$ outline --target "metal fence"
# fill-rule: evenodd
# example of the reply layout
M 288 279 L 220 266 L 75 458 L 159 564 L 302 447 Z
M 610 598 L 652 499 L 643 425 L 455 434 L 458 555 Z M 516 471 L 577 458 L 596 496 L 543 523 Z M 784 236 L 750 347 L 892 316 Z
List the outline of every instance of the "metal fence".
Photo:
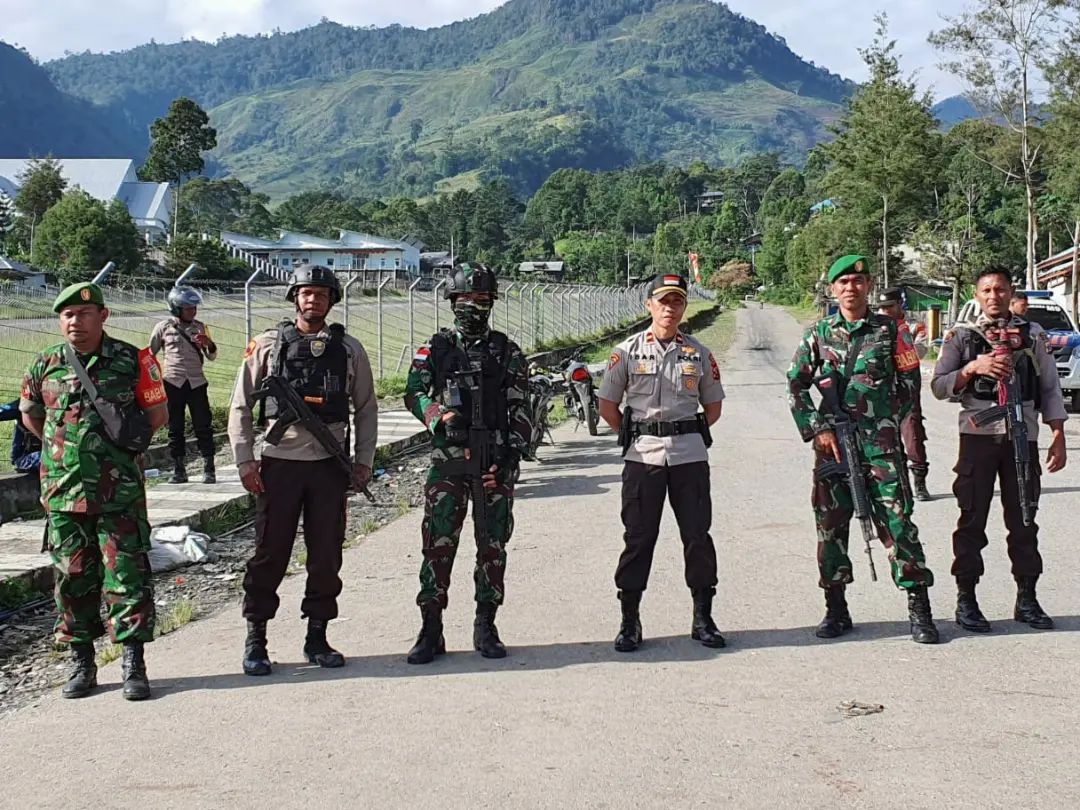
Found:
M 405 290 L 391 289 L 392 275 L 375 286 L 364 286 L 364 276 L 339 274 L 343 284 L 343 301 L 331 311 L 330 320 L 339 321 L 365 346 L 377 379 L 405 373 L 415 350 L 440 328 L 453 323 L 449 303 L 443 297 L 443 280 L 417 279 Z M 503 281 L 493 314 L 493 327 L 505 332 L 527 352 L 560 341 L 589 337 L 643 315 L 643 285 L 628 288 Z M 214 403 L 226 403 L 246 345 L 252 337 L 293 315 L 293 306 L 285 301 L 285 284 L 202 282 L 196 273 L 186 281 L 202 293 L 204 301 L 199 314 L 219 348 L 218 360 L 204 365 Z M 58 291 L 55 287 L 27 288 L 16 283 L 0 282 L 0 403 L 17 398 L 24 370 L 40 350 L 61 340 L 51 304 Z M 106 329 L 111 336 L 145 347 L 155 323 L 168 316 L 167 290 L 113 285 L 107 277 L 103 283 L 110 314 Z M 709 297 L 709 293 L 694 288 L 692 297 Z

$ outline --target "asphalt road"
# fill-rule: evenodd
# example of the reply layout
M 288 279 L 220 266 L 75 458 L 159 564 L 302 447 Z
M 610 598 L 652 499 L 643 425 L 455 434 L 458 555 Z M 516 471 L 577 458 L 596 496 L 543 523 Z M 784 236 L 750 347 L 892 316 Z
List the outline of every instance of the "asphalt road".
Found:
M 1080 804 L 1077 677 L 1080 648 L 1074 519 L 1080 452 L 1076 429 L 1069 432 L 1074 466 L 1044 482 L 1042 603 L 1059 621 L 1055 632 L 1035 632 L 1010 620 L 1013 593 L 999 522 L 993 523 L 981 598 L 996 631 L 986 637 L 963 634 L 949 619 L 954 593 L 948 575 L 950 534 L 957 510 L 948 493 L 956 445 L 954 407 L 927 399 L 935 502 L 918 505 L 916 517 L 939 583 L 932 593 L 944 644 L 920 647 L 909 640 L 904 597 L 887 582 L 869 583 L 861 553 L 849 599 L 857 630 L 840 641 L 822 642 L 811 633 L 823 610 L 815 570 L 808 448 L 799 441 L 787 409 L 782 375 L 800 329 L 785 312 L 769 309 L 740 311 L 736 346 L 722 367 L 728 396 L 711 455 L 714 519 L 722 580 L 715 613 L 730 647 L 712 652 L 688 640 L 690 609 L 674 522 L 667 516 L 642 614 L 647 645 L 635 656 L 611 650 L 619 618 L 612 573 L 621 544 L 618 499 L 620 463 L 610 433 L 594 438 L 562 428 L 545 464 L 524 472 L 508 569 L 508 600 L 498 623 L 512 654 L 504 661 L 485 661 L 470 650 L 471 600 L 470 553 L 462 552 L 447 619 L 448 655 L 429 667 L 408 667 L 403 660 L 419 624 L 415 604 L 420 515 L 410 514 L 346 553 L 341 620 L 331 625 L 331 638 L 351 659 L 345 669 L 325 672 L 300 664 L 302 578 L 286 580 L 281 618 L 270 625 L 276 673 L 265 680 L 237 675 L 244 631 L 238 610 L 199 622 L 154 644 L 148 656 L 156 699 L 128 705 L 120 699 L 118 663 L 102 670 L 103 692 L 83 701 L 46 700 L 0 724 L 0 807 L 67 807 L 95 802 L 106 806 L 172 808 L 366 806 L 655 808 L 660 807 L 1074 807 Z M 844 720 L 837 706 L 848 699 L 885 706 L 883 712 Z

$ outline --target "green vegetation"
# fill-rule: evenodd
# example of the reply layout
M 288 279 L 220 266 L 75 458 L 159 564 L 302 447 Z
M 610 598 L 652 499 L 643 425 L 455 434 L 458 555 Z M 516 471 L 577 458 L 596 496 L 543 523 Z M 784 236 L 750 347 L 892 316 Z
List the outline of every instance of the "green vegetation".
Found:
M 0 581 L 0 609 L 14 608 L 43 595 L 35 589 L 30 581 L 25 578 Z
M 46 69 L 61 89 L 101 105 L 141 135 L 177 95 L 192 99 L 208 110 L 220 144 L 213 156 L 220 166 L 276 198 L 325 186 L 345 193 L 422 195 L 476 187 L 480 180 L 505 175 L 518 195 L 530 194 L 557 168 L 611 169 L 644 159 L 686 164 L 704 155 L 727 164 L 761 149 L 776 149 L 796 161 L 823 135 L 853 85 L 800 59 L 761 26 L 710 0 L 512 0 L 494 11 L 471 20 L 424 31 L 399 27 L 357 30 L 328 22 L 293 33 L 141 47 L 110 55 L 81 54 L 50 63 Z

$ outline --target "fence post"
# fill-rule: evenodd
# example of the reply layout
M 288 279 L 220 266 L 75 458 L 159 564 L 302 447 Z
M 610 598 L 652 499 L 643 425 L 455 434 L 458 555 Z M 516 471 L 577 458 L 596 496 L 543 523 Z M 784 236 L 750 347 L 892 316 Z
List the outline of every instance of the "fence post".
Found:
M 183 272 L 176 280 L 174 283 L 174 287 L 180 286 L 184 280 L 198 269 L 198 264 L 193 262 Z
M 409 345 L 410 349 L 415 348 L 414 321 L 414 289 L 422 279 L 418 277 L 408 288 L 408 312 L 409 334 Z
M 115 263 L 112 261 L 108 261 L 96 275 L 92 278 L 92 283 L 97 284 L 101 284 L 104 280 L 115 267 Z
M 505 329 L 506 334 L 514 339 L 511 335 L 511 299 L 510 294 L 518 284 L 518 282 L 512 282 L 506 289 L 503 294 L 505 296 L 506 306 Z M 520 343 L 520 334 L 516 340 L 516 342 Z
M 384 369 L 383 311 L 382 300 L 382 289 L 395 277 L 392 275 L 388 275 L 379 283 L 376 289 L 378 334 L 379 358 L 378 369 L 379 367 L 379 379 L 383 379 Z
M 433 291 L 433 302 L 435 326 L 435 331 L 438 332 L 440 328 L 440 314 L 438 304 L 438 291 L 447 283 L 447 279 L 442 279 L 435 287 Z
M 246 328 L 246 339 L 249 344 L 252 339 L 252 320 L 251 297 L 251 285 L 261 272 L 260 268 L 256 267 L 251 275 L 246 281 L 244 287 L 245 318 Z
M 345 285 L 343 289 L 344 315 L 344 325 L 346 332 L 348 332 L 350 316 L 349 295 L 351 287 L 358 279 L 356 273 L 351 271 L 349 280 Z

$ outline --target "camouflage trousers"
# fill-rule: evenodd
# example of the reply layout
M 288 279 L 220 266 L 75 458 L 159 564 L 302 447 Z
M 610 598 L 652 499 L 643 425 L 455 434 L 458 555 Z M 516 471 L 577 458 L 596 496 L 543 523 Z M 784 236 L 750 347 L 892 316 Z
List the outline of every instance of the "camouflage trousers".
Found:
M 114 641 L 152 641 L 155 616 L 151 568 L 147 554 L 150 547 L 150 529 L 144 505 L 135 505 L 130 512 L 89 515 L 82 513 L 54 512 L 49 515 L 47 541 L 55 572 L 55 598 L 58 615 L 55 627 L 56 641 L 64 643 L 90 643 L 105 634 L 100 609 L 103 591 L 107 607 L 111 636 Z
M 425 512 L 422 524 L 422 548 L 423 560 L 420 572 L 420 588 L 416 604 L 421 605 L 437 602 L 444 610 L 447 606 L 451 573 L 462 529 L 471 498 L 471 476 L 445 475 L 436 465 L 429 470 L 425 486 Z M 487 529 L 483 540 L 478 540 L 474 572 L 475 600 L 480 603 L 502 604 L 504 597 L 505 548 L 513 532 L 513 483 L 510 469 L 500 469 L 496 476 L 497 487 L 486 491 Z
M 873 521 L 879 538 L 887 550 L 893 580 L 897 587 L 908 590 L 921 585 L 933 585 L 933 575 L 926 565 L 924 551 L 918 537 L 918 531 L 911 518 L 913 503 L 899 477 L 907 473 L 899 468 L 899 455 L 892 453 L 863 454 L 863 467 L 870 472 L 867 476 Z M 848 554 L 850 524 L 853 514 L 853 504 L 849 488 L 843 479 L 818 479 L 816 475 L 812 497 L 818 536 L 817 556 L 820 579 L 821 588 L 853 582 L 853 566 Z M 822 461 L 818 454 L 815 466 Z M 861 527 L 854 530 L 861 534 Z

